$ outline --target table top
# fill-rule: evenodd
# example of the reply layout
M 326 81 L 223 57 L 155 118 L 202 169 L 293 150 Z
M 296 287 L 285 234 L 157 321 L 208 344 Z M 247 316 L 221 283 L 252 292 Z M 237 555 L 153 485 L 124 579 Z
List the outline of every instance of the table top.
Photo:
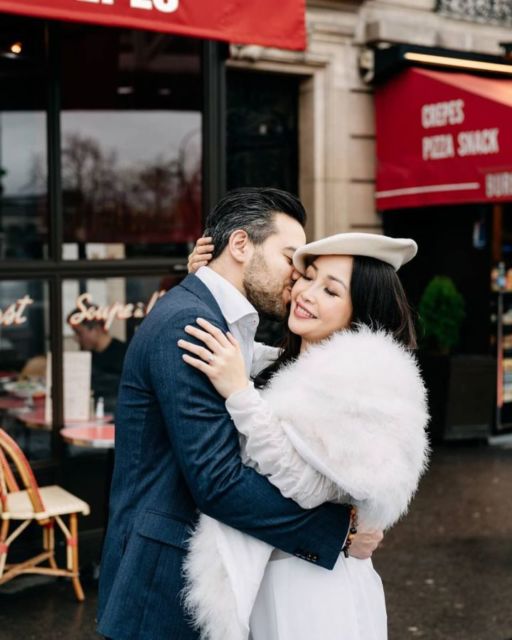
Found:
M 5 396 L 0 396 L 0 410 L 5 410 L 16 409 L 24 407 L 26 403 L 23 399 L 10 395 Z
M 35 409 L 21 413 L 17 413 L 16 417 L 28 427 L 38 429 L 51 429 L 52 423 L 45 420 L 45 411 L 44 407 L 37 407 Z M 104 425 L 110 423 L 113 419 L 113 414 L 105 414 L 104 418 L 100 419 L 95 418 L 91 421 L 65 420 L 65 424 L 70 427 L 77 426 Z
M 112 424 L 104 424 L 91 422 L 81 426 L 77 426 L 67 427 L 61 430 L 61 435 L 65 441 L 76 446 L 109 449 L 114 448 L 115 432 L 115 426 Z

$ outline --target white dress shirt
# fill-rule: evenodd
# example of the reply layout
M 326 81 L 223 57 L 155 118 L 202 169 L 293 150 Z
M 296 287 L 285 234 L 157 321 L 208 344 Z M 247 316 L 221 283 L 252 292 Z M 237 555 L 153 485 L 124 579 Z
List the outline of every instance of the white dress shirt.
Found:
M 227 280 L 209 267 L 203 266 L 197 270 L 196 275 L 209 290 L 216 301 L 228 325 L 229 330 L 239 343 L 245 362 L 247 376 L 251 374 L 253 359 L 255 352 L 255 345 L 254 340 L 259 322 L 259 317 L 255 308 L 239 290 Z

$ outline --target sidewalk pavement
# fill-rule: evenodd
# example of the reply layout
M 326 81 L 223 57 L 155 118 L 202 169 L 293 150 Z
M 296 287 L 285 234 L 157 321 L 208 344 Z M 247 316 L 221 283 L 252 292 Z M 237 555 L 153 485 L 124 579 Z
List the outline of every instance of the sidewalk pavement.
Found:
M 430 470 L 421 485 L 408 516 L 389 532 L 374 558 L 374 565 L 382 576 L 386 592 L 389 622 L 389 640 L 512 640 L 512 450 L 480 445 L 458 445 L 440 448 L 435 452 Z M 75 602 L 71 586 L 65 582 L 47 583 L 14 593 L 0 593 L 0 639 L 5 640 L 87 640 L 96 638 L 94 624 L 97 584 L 91 580 L 84 580 L 87 601 L 81 605 Z

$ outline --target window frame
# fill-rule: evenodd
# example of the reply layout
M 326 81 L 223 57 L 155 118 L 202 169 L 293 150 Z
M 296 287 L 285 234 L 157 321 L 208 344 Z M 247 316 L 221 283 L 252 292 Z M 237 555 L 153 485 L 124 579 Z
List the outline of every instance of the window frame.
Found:
M 41 20 L 45 32 L 46 52 L 45 66 L 47 82 L 46 111 L 46 126 L 48 181 L 48 219 L 49 223 L 48 258 L 30 260 L 0 259 L 0 280 L 13 280 L 28 279 L 48 282 L 49 298 L 50 347 L 53 360 L 58 365 L 52 367 L 52 381 L 53 421 L 51 433 L 51 459 L 36 462 L 34 466 L 41 468 L 58 465 L 63 455 L 64 446 L 59 434 L 64 425 L 63 378 L 63 305 L 62 288 L 64 280 L 73 279 L 149 276 L 186 273 L 186 263 L 184 258 L 131 258 L 116 260 L 67 260 L 62 258 L 63 234 L 63 213 L 61 183 L 61 158 L 59 46 L 60 22 Z M 203 221 L 211 206 L 225 193 L 225 62 L 229 49 L 227 45 L 218 42 L 203 40 L 201 44 L 201 78 L 203 95 L 202 114 L 202 209 Z

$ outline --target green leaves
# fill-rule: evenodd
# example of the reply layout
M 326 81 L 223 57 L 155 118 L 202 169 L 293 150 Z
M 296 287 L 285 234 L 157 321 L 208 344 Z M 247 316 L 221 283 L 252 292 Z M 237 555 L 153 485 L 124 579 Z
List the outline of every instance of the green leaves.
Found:
M 427 285 L 420 301 L 418 310 L 423 334 L 422 343 L 425 348 L 438 350 L 443 353 L 448 353 L 458 343 L 460 326 L 465 317 L 465 301 L 450 278 L 445 276 L 436 276 Z

